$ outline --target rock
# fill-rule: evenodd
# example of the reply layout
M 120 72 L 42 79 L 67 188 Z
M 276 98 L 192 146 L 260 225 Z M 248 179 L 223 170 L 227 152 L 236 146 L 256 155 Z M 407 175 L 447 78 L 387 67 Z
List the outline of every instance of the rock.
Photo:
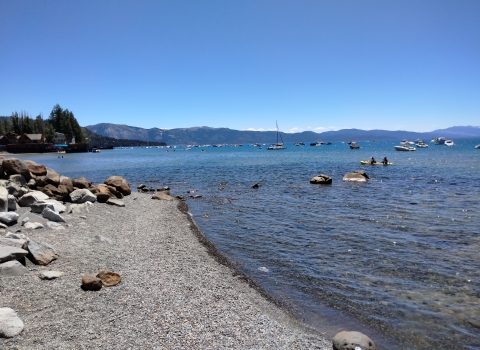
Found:
M 0 277 L 9 277 L 20 276 L 31 273 L 31 272 L 18 261 L 16 260 L 12 260 L 0 264 Z
M 26 240 L 24 241 L 28 242 L 30 241 L 28 237 L 25 235 L 20 233 L 16 233 L 8 232 L 5 236 L 5 238 L 17 239 Z
M 65 274 L 63 273 L 65 272 L 55 271 L 44 271 L 40 273 L 39 277 L 43 280 L 50 280 L 58 278 Z
M 121 276 L 117 273 L 110 271 L 106 270 L 102 270 L 98 273 L 97 277 L 101 279 L 103 285 L 107 287 L 114 286 L 121 282 Z
M 79 189 L 85 189 L 90 187 L 91 183 L 84 177 L 79 177 L 81 178 L 74 179 L 72 180 L 73 186 L 78 188 Z
M 363 175 L 359 173 L 353 172 L 355 173 L 350 173 L 346 174 L 343 178 L 343 181 L 360 182 L 367 182 L 367 180 L 368 178 Z
M 0 338 L 11 338 L 19 334 L 23 331 L 24 327 L 23 321 L 19 318 L 17 314 L 13 309 L 4 307 L 0 309 Z
M 369 179 L 369 177 L 366 173 L 365 171 L 361 170 L 356 170 L 353 172 L 361 175 L 368 179 Z
M 8 211 L 15 211 L 19 209 L 19 207 L 16 198 L 12 195 L 8 195 Z M 1 192 L 1 188 L 0 190 Z
M 32 179 L 29 180 L 27 184 L 28 187 L 32 189 L 35 188 L 36 188 L 37 184 L 37 181 L 36 180 L 32 178 Z
M 44 224 L 48 222 L 48 220 L 39 215 L 29 212 L 25 212 L 19 217 L 18 221 L 22 222 L 26 219 L 28 218 L 29 219 L 25 222 L 35 223 L 39 223 Z
M 20 186 L 25 186 L 27 183 L 26 179 L 20 174 L 9 175 L 9 180 L 16 183 Z
M 35 203 L 30 206 L 31 210 L 31 212 L 35 213 L 39 213 L 41 214 L 45 208 L 48 208 L 58 213 L 61 213 L 66 211 L 66 206 L 55 200 L 51 199 L 43 201 L 37 201 L 39 202 Z
M 166 200 L 171 201 L 174 199 L 169 194 L 162 192 L 157 192 L 153 194 L 152 199 L 161 200 Z
M 258 183 L 254 183 L 256 184 L 252 185 L 252 189 L 258 189 L 260 185 Z
M 60 175 L 56 173 L 47 173 L 46 178 L 47 185 L 48 184 L 52 184 L 50 185 L 56 186 L 60 185 Z
M 49 208 L 45 208 L 42 213 L 42 216 L 47 219 L 51 221 L 58 222 L 66 222 L 64 218 L 61 215 Z
M 70 204 L 67 209 L 67 213 L 78 214 L 84 214 L 89 212 L 89 208 L 93 207 L 93 203 L 89 202 L 84 202 L 86 203 L 76 204 Z
M 34 230 L 35 229 L 39 229 L 44 228 L 44 225 L 40 223 L 36 222 L 28 222 L 24 224 L 24 226 L 26 229 L 30 229 Z
M 38 187 L 43 187 L 47 185 L 48 184 L 46 180 L 46 176 L 41 176 L 37 177 L 35 181 L 35 185 Z
M 97 291 L 101 289 L 103 284 L 102 285 L 102 280 L 95 275 L 91 274 L 87 274 L 82 277 L 82 286 L 81 284 L 82 289 L 86 290 Z
M 115 197 L 120 199 L 124 197 L 122 193 L 116 190 L 116 188 L 112 186 L 108 186 L 107 184 L 108 191 L 109 189 L 110 193 L 112 193 Z
M 22 207 L 28 207 L 32 205 L 30 204 L 36 203 L 36 202 L 49 199 L 49 197 L 43 193 L 39 191 L 34 191 L 27 193 L 24 195 L 18 200 L 18 204 Z
M 155 190 L 157 191 L 169 191 L 170 189 L 170 187 L 168 186 L 163 186 L 165 187 L 160 187 Z
M 115 187 L 118 191 L 124 195 L 129 195 L 131 194 L 131 190 L 126 179 L 121 176 L 112 176 L 103 182 L 107 185 Z
M 19 216 L 20 215 L 15 212 L 0 212 L 0 222 L 5 223 L 3 224 L 11 225 L 17 223 Z
M 13 175 L 18 174 L 23 175 L 24 178 L 28 181 L 31 177 L 30 172 L 27 166 L 24 162 L 19 159 L 15 158 L 11 158 L 3 160 L 3 166 L 4 172 L 8 175 Z
M 71 178 L 64 176 L 60 176 L 60 185 L 65 186 L 65 189 L 66 187 L 68 193 L 70 193 L 74 191 L 73 181 Z
M 69 194 L 71 195 L 70 196 L 71 202 L 76 203 L 84 203 L 88 201 L 94 203 L 97 199 L 97 198 L 92 192 L 87 189 L 78 189 Z
M 111 239 L 108 238 L 100 235 L 96 235 L 95 238 L 96 241 L 100 243 L 106 243 L 111 244 L 113 243 Z
M 5 238 L 7 237 L 3 238 L 0 238 L 0 245 L 3 246 L 7 246 L 19 248 L 26 250 L 28 243 L 29 242 L 24 239 Z
M 107 200 L 111 198 L 115 198 L 115 197 L 109 190 L 107 186 L 108 185 L 99 184 L 101 185 L 97 185 L 93 191 L 92 189 L 92 192 L 95 196 L 96 194 L 97 200 L 98 202 L 103 203 L 107 202 Z
M 47 170 L 45 166 L 43 165 L 33 164 L 29 164 L 28 167 L 30 173 L 36 176 L 46 176 L 47 174 Z
M 120 199 L 111 198 L 107 200 L 106 204 L 112 205 L 120 207 L 125 207 L 125 203 L 124 202 L 119 200 Z
M 324 174 L 319 174 L 310 180 L 310 183 L 315 184 L 332 184 L 332 178 Z
M 30 241 L 27 248 L 29 253 L 28 258 L 34 263 L 40 265 L 48 265 L 51 261 L 56 260 L 58 256 L 51 245 L 47 244 L 48 243 L 40 242 Z
M 9 203 L 8 198 L 9 194 L 7 189 L 5 187 L 1 186 L 0 187 L 0 212 L 7 212 L 9 207 Z
M 4 224 L 0 222 L 0 229 L 4 229 L 7 228 L 7 225 Z
M 186 198 L 182 195 L 176 195 L 175 198 L 183 201 L 186 201 Z
M 1 263 L 12 260 L 17 260 L 21 259 L 27 255 L 29 253 L 25 250 L 20 248 L 8 246 L 1 246 L 0 244 L 0 263 Z
M 196 199 L 202 198 L 202 195 L 194 195 L 193 198 Z
M 146 184 L 141 184 L 136 188 L 138 189 L 142 189 L 148 186 L 144 185 Z
M 375 350 L 376 347 L 373 341 L 367 336 L 359 332 L 351 331 L 352 332 L 343 331 L 336 334 L 332 340 L 333 344 L 333 350 Z
M 53 222 L 50 221 L 46 223 L 47 227 L 53 230 L 65 230 L 65 229 L 61 224 L 54 222 Z

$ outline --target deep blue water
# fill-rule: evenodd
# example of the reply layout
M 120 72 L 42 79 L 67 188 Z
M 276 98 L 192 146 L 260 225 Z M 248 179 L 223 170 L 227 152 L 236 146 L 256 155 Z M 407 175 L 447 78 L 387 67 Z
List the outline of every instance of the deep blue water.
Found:
M 335 143 L 318 147 L 293 147 L 280 151 L 269 151 L 250 146 L 194 149 L 188 151 L 151 148 L 105 150 L 97 154 L 67 154 L 61 159 L 55 154 L 20 156 L 44 164 L 67 176 L 85 176 L 95 182 L 102 182 L 110 175 L 123 175 L 135 187 L 142 182 L 155 187 L 169 185 L 174 196 L 195 189 L 202 199 L 189 199 L 188 203 L 198 225 L 221 252 L 271 294 L 291 308 L 304 321 L 330 335 L 344 328 L 363 330 L 384 348 L 415 349 L 476 349 L 480 346 L 480 150 L 473 148 L 480 140 L 458 140 L 453 147 L 433 145 L 413 152 L 396 152 L 392 142 L 360 142 L 361 150 L 350 150 L 347 144 Z M 343 174 L 357 169 L 365 170 L 372 179 L 365 185 L 342 182 Z M 368 160 L 372 156 L 380 160 L 386 155 L 394 164 L 390 166 L 361 166 L 359 160 Z M 321 172 L 334 178 L 331 186 L 310 185 L 309 179 Z M 255 183 L 261 184 L 257 190 L 250 187 Z M 146 183 L 151 179 L 159 179 L 158 183 Z

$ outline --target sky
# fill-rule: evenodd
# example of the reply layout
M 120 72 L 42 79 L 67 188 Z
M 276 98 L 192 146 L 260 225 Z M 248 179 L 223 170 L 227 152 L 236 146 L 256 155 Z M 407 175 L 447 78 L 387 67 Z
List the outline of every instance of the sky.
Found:
M 34 117 L 41 113 L 46 119 L 56 103 L 72 112 L 82 126 L 104 123 L 124 124 L 146 128 L 184 128 L 198 126 L 223 127 L 241 130 L 272 130 L 277 120 L 281 132 L 336 130 L 346 128 L 427 131 L 458 125 L 480 125 L 480 1 L 418 0 L 334 0 L 237 0 L 115 1 L 0 0 L 0 116 L 23 111 Z

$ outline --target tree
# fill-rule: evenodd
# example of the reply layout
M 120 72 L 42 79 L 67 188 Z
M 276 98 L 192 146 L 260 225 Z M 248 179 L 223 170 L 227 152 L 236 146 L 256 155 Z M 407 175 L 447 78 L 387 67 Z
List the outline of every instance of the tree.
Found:
M 73 137 L 75 137 L 77 143 L 82 143 L 86 140 L 82 130 L 72 112 L 67 109 L 63 110 L 59 104 L 56 104 L 53 108 L 48 119 L 47 120 L 46 124 L 51 125 L 56 132 L 60 132 L 64 134 L 67 140 L 67 142 L 71 142 Z M 51 130 L 48 131 L 51 132 Z

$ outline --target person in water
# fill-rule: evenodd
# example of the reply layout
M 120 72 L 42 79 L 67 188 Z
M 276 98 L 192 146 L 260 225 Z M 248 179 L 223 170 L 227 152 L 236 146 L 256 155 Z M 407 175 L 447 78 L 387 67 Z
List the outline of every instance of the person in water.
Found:
M 371 165 L 375 164 L 376 161 L 375 160 L 373 156 L 370 161 L 370 164 L 373 164 Z
M 383 161 L 381 162 L 385 165 L 388 165 L 388 161 L 387 157 L 384 157 Z

